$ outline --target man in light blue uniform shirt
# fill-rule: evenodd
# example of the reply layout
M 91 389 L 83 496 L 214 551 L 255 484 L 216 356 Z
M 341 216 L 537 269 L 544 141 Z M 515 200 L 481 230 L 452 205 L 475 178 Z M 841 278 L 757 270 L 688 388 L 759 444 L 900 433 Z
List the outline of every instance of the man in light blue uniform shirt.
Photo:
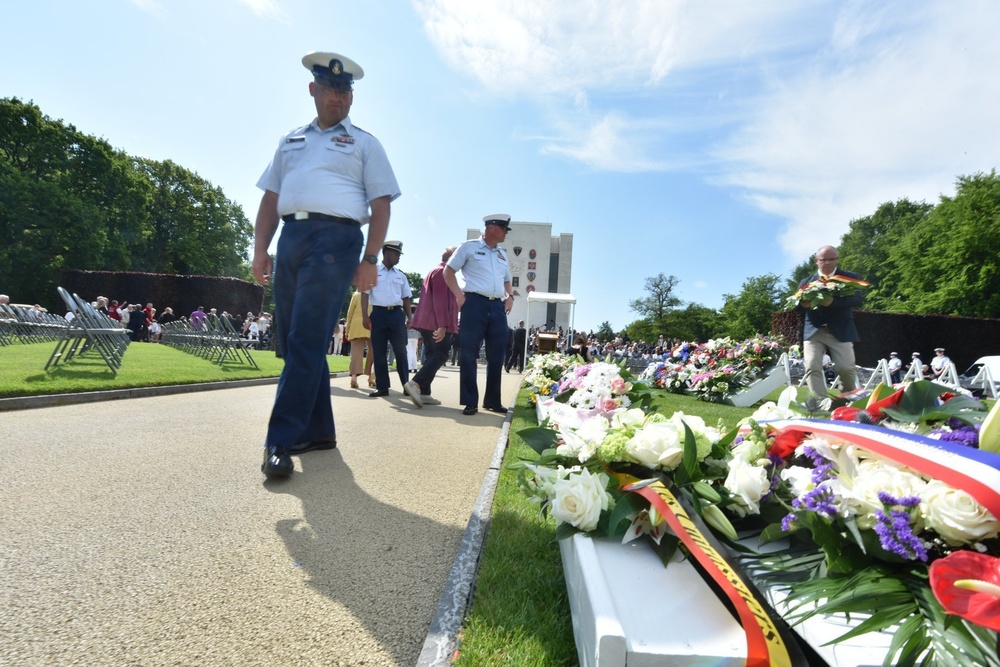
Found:
M 318 115 L 312 122 L 285 135 L 257 185 L 264 191 L 256 219 L 253 274 L 263 284 L 273 279 L 276 333 L 285 359 L 266 435 L 262 472 L 269 478 L 290 476 L 294 466 L 290 456 L 317 449 L 333 449 L 336 445 L 326 350 L 352 280 L 364 291 L 376 285 L 378 252 L 385 239 L 390 216 L 390 203 L 401 194 L 383 147 L 375 137 L 353 125 L 348 116 L 353 100 L 353 82 L 363 77 L 362 67 L 337 53 L 309 53 L 301 61 L 315 79 L 308 85 Z M 274 261 L 267 252 L 280 220 L 284 222 Z M 367 243 L 360 227 L 369 224 Z
M 409 372 L 407 354 L 407 330 L 410 320 L 412 291 L 407 276 L 396 267 L 402 253 L 402 241 L 387 241 L 382 248 L 383 262 L 379 265 L 377 285 L 370 290 L 362 292 L 361 302 L 364 326 L 371 331 L 371 353 L 374 357 L 373 365 L 376 378 L 376 391 L 369 393 L 370 397 L 388 396 L 390 383 L 387 359 L 387 345 L 391 344 L 396 361 L 397 370 L 403 389 L 409 380 Z M 372 307 L 369 316 L 369 303 Z
M 460 312 L 460 401 L 464 406 L 463 415 L 474 415 L 478 409 L 477 358 L 480 346 L 486 340 L 487 375 L 483 404 L 484 409 L 500 413 L 508 412 L 501 402 L 501 372 L 505 355 L 508 331 L 507 315 L 513 306 L 512 280 L 506 253 L 498 244 L 504 240 L 509 230 L 511 216 L 506 214 L 484 216 L 484 231 L 479 239 L 468 241 L 459 246 L 447 263 L 444 275 L 449 289 L 455 294 Z M 465 283 L 464 289 L 458 286 L 456 274 L 461 270 Z

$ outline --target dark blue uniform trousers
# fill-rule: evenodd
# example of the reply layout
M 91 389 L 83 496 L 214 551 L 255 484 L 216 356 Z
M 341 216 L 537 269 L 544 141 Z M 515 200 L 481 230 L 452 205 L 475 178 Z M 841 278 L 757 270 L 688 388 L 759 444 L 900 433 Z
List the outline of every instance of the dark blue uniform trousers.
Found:
M 391 310 L 375 306 L 370 314 L 371 324 L 371 346 L 370 351 L 374 355 L 373 366 L 376 378 L 376 386 L 378 391 L 388 391 L 390 384 L 389 380 L 387 354 L 387 344 L 392 346 L 401 385 L 405 385 L 409 378 L 408 368 L 407 349 L 406 321 L 402 306 L 393 307 Z
M 484 395 L 483 405 L 501 406 L 501 375 L 506 347 L 508 326 L 503 300 L 491 300 L 474 293 L 467 293 L 465 302 L 461 308 L 460 331 L 460 403 L 466 406 L 478 406 L 479 393 L 477 381 L 477 359 L 480 346 L 485 339 L 487 367 L 486 387 Z
M 279 379 L 275 401 L 269 422 L 266 443 L 286 449 L 302 443 L 336 435 L 330 393 L 330 377 L 326 353 L 360 257 L 363 235 L 359 227 L 333 222 L 303 220 L 285 223 L 279 238 L 273 278 L 273 290 L 275 305 L 275 325 L 284 353 L 284 367 Z

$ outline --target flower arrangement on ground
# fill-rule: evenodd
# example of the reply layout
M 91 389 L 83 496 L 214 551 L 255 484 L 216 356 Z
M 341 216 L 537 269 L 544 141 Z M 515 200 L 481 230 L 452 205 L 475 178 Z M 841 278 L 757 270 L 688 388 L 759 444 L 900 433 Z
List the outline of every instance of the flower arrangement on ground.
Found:
M 774 337 L 759 336 L 736 343 L 729 338 L 712 339 L 702 344 L 687 342 L 675 346 L 664 361 L 655 361 L 649 364 L 638 379 L 650 386 L 676 393 L 693 393 L 701 399 L 712 402 L 723 402 L 737 392 L 768 372 L 777 362 L 783 351 L 782 340 Z
M 869 632 L 893 629 L 892 643 L 883 664 L 998 664 L 995 630 L 1000 622 L 1000 510 L 1000 457 L 989 452 L 1000 450 L 1000 419 L 976 400 L 925 380 L 894 390 L 885 386 L 830 413 L 819 413 L 815 406 L 796 403 L 797 391 L 792 387 L 728 433 L 689 414 L 661 415 L 633 407 L 585 417 L 568 405 L 551 411 L 547 425 L 521 433 L 540 455 L 537 461 L 517 462 L 523 489 L 556 518 L 559 538 L 579 531 L 628 540 L 647 535 L 665 559 L 677 548 L 677 541 L 657 509 L 632 492 L 627 479 L 660 477 L 724 540 L 728 540 L 754 578 L 782 587 L 789 595 L 782 609 L 793 624 L 818 615 L 848 614 L 856 625 L 836 642 Z M 754 551 L 756 544 L 771 541 L 780 547 L 765 554 Z M 975 569 L 980 555 L 990 564 L 980 573 Z M 751 542 L 736 543 L 737 531 Z M 613 373 L 600 380 L 610 385 Z
M 559 353 L 552 353 L 548 354 L 537 354 L 531 357 L 523 382 L 532 392 L 531 399 L 533 403 L 539 400 L 553 396 L 558 392 L 559 382 L 567 371 L 577 365 L 583 364 L 583 359 L 575 355 L 566 355 Z

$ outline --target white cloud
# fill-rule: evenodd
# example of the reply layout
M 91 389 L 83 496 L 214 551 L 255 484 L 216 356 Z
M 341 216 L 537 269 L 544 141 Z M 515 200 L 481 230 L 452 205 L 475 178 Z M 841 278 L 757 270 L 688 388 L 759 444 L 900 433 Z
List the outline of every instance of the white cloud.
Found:
M 493 97 L 530 99 L 543 107 L 552 131 L 544 134 L 540 151 L 579 160 L 593 169 L 632 172 L 678 168 L 702 157 L 677 153 L 669 140 L 672 133 L 664 119 L 665 103 L 649 103 L 672 72 L 733 65 L 760 54 L 779 51 L 807 43 L 814 32 L 807 10 L 823 2 L 774 3 L 765 9 L 720 2 L 695 2 L 691 0 L 636 0 L 616 4 L 592 0 L 551 0 L 543 4 L 528 0 L 412 0 L 426 32 L 444 61 L 453 69 L 472 78 Z
M 542 128 L 534 130 L 541 152 L 579 161 L 594 169 L 621 172 L 672 169 L 693 169 L 785 223 L 778 240 L 791 261 L 798 261 L 824 243 L 837 241 L 852 219 L 872 213 L 880 203 L 904 198 L 931 201 L 952 192 L 956 176 L 992 169 L 1000 152 L 1000 134 L 995 131 L 996 109 L 1000 107 L 1000 41 L 994 36 L 1000 21 L 1000 5 L 992 0 L 957 0 L 951 3 L 912 3 L 907 0 L 741 3 L 683 0 L 635 0 L 613 4 L 596 0 L 476 0 L 412 0 L 431 42 L 449 67 L 470 77 L 490 95 L 532 101 L 543 110 Z
M 133 4 L 141 10 L 151 15 L 158 17 L 162 17 L 166 15 L 166 11 L 162 4 L 161 4 L 155 0 L 130 0 Z
M 237 0 L 242 4 L 246 6 L 258 17 L 276 19 L 284 22 L 288 21 L 287 16 L 276 0 Z
M 834 242 L 848 229 L 849 220 L 872 213 L 880 203 L 904 198 L 934 202 L 941 193 L 950 194 L 956 176 L 995 167 L 1000 150 L 1000 136 L 995 131 L 996 111 L 1000 102 L 1000 43 L 995 38 L 995 27 L 1000 21 L 1000 6 L 982 2 L 969 2 L 919 11 L 907 3 L 907 24 L 900 24 L 891 8 L 879 15 L 860 15 L 847 8 L 836 23 L 827 49 L 818 56 L 814 65 L 772 85 L 758 98 L 756 110 L 717 153 L 725 164 L 723 181 L 741 188 L 755 205 L 788 221 L 780 239 L 783 249 L 792 258 L 803 258 L 823 243 Z

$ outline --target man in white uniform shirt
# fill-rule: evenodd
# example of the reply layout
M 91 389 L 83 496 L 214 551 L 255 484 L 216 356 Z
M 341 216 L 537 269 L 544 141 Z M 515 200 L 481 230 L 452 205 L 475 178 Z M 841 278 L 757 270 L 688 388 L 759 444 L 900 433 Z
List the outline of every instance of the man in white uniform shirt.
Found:
M 946 368 L 951 362 L 950 358 L 945 355 L 945 349 L 940 347 L 935 348 L 935 356 L 930 363 L 930 367 L 933 373 L 934 378 L 939 378 L 943 373 Z
M 369 393 L 370 397 L 388 396 L 390 383 L 387 359 L 387 346 L 391 344 L 396 363 L 397 370 L 403 389 L 409 380 L 407 350 L 407 329 L 410 321 L 412 291 L 406 275 L 396 267 L 402 253 L 402 241 L 387 241 L 382 248 L 383 261 L 378 267 L 377 286 L 362 292 L 361 305 L 364 326 L 371 331 L 371 353 L 374 357 L 373 364 L 376 380 L 376 391 Z
M 509 329 L 507 316 L 513 305 L 512 279 L 505 251 L 497 245 L 504 240 L 509 231 L 510 215 L 498 214 L 484 217 L 484 231 L 480 238 L 462 243 L 448 261 L 444 275 L 448 287 L 456 297 L 460 313 L 460 401 L 464 406 L 463 415 L 475 415 L 478 409 L 477 358 L 480 346 L 486 340 L 487 376 L 483 407 L 493 412 L 506 413 L 507 409 L 501 402 L 501 377 Z M 461 269 L 465 283 L 464 289 L 459 287 L 456 274 Z
M 330 382 L 326 351 L 352 279 L 361 290 L 372 289 L 377 279 L 377 253 L 384 240 L 389 223 L 390 203 L 401 194 L 383 147 L 375 137 L 354 125 L 348 115 L 353 102 L 353 82 L 364 77 L 360 65 L 337 53 L 309 53 L 301 61 L 315 79 L 308 85 L 317 113 L 315 120 L 282 136 L 271 162 L 257 184 L 264 192 L 256 219 L 253 270 L 257 282 L 266 283 L 272 278 L 275 307 L 275 333 L 285 361 L 268 426 L 262 471 L 268 478 L 289 476 L 294 468 L 290 455 L 317 449 L 332 449 L 337 443 L 330 394 Z M 280 220 L 284 222 L 274 261 L 267 252 Z M 361 227 L 369 225 L 367 243 Z

